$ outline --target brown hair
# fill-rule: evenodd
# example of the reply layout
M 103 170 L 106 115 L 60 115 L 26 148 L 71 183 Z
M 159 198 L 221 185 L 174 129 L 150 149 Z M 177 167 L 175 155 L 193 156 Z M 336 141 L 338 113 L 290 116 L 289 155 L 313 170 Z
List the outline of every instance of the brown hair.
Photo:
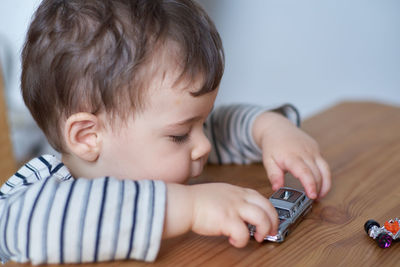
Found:
M 23 98 L 33 117 L 48 138 L 50 144 L 58 151 L 64 152 L 62 133 L 60 122 L 77 112 L 90 112 L 94 114 L 102 111 L 125 118 L 130 111 L 143 109 L 143 85 L 149 77 L 145 75 L 149 60 L 159 46 L 168 41 L 173 41 L 179 48 L 179 58 L 182 71 L 179 78 L 189 78 L 193 80 L 200 73 L 204 81 L 200 91 L 191 94 L 195 96 L 204 94 L 217 88 L 222 77 L 224 66 L 224 55 L 220 37 L 213 23 L 202 8 L 190 0 L 44 0 L 39 7 L 30 26 L 22 54 L 23 67 L 21 80 Z

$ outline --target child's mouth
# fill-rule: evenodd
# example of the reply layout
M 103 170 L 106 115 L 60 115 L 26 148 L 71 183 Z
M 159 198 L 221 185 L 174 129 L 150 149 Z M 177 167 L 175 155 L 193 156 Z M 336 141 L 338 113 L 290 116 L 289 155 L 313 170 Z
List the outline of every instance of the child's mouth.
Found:
M 203 168 L 205 160 L 202 158 L 200 159 L 192 162 L 191 175 L 191 177 L 196 177 L 200 176 L 203 170 Z

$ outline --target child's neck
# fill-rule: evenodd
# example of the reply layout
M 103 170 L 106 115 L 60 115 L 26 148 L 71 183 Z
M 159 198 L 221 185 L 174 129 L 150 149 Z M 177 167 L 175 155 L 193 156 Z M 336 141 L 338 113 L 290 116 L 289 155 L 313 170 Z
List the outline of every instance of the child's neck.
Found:
M 66 167 L 67 167 L 71 174 L 74 178 L 85 178 L 92 179 L 98 177 L 105 176 L 105 174 L 100 174 L 101 170 L 98 167 L 97 161 L 91 162 L 85 161 L 71 154 L 62 154 L 62 161 Z

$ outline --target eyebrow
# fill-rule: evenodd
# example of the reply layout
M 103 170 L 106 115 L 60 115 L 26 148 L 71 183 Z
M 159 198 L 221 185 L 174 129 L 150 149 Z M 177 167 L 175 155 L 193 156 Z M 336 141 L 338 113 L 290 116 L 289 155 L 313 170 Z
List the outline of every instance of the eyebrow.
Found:
M 180 121 L 170 124 L 165 127 L 169 128 L 179 126 L 185 125 L 199 120 L 203 118 L 200 116 L 196 116 L 194 117 L 193 117 Z
M 170 124 L 165 127 L 167 128 L 171 128 L 179 126 L 183 126 L 183 125 L 191 123 L 199 120 L 202 119 L 202 116 L 195 116 L 184 120 L 173 123 Z M 214 104 L 211 109 L 210 114 L 214 109 Z M 207 117 L 209 115 L 208 113 Z

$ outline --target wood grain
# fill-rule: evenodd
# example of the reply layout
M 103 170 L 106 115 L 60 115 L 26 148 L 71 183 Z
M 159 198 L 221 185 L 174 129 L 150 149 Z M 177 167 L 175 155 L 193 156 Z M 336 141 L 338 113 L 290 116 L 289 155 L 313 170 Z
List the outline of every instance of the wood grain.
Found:
M 343 102 L 303 122 L 303 129 L 317 139 L 324 155 L 331 166 L 333 177 L 333 187 L 327 197 L 313 205 L 313 210 L 282 244 L 268 243 L 259 244 L 252 239 L 244 249 L 237 249 L 229 245 L 226 237 L 203 237 L 191 233 L 163 242 L 155 266 L 329 266 L 398 266 L 400 259 L 400 243 L 394 243 L 390 249 L 380 249 L 375 242 L 366 235 L 363 228 L 365 221 L 372 218 L 382 223 L 386 220 L 400 215 L 400 108 L 376 103 Z M 269 197 L 272 192 L 263 167 L 259 164 L 245 166 L 207 166 L 203 175 L 191 183 L 215 182 L 227 182 L 255 189 Z M 128 261 L 102 264 L 89 264 L 83 266 L 144 266 L 151 265 L 141 262 Z M 20 265 L 11 262 L 10 266 Z M 297 182 L 288 180 L 289 184 Z
M 15 160 L 14 160 L 11 142 L 10 135 L 9 127 L 8 126 L 6 108 L 4 96 L 4 85 L 1 70 L 0 68 L 0 183 L 2 184 L 15 172 L 16 168 Z

